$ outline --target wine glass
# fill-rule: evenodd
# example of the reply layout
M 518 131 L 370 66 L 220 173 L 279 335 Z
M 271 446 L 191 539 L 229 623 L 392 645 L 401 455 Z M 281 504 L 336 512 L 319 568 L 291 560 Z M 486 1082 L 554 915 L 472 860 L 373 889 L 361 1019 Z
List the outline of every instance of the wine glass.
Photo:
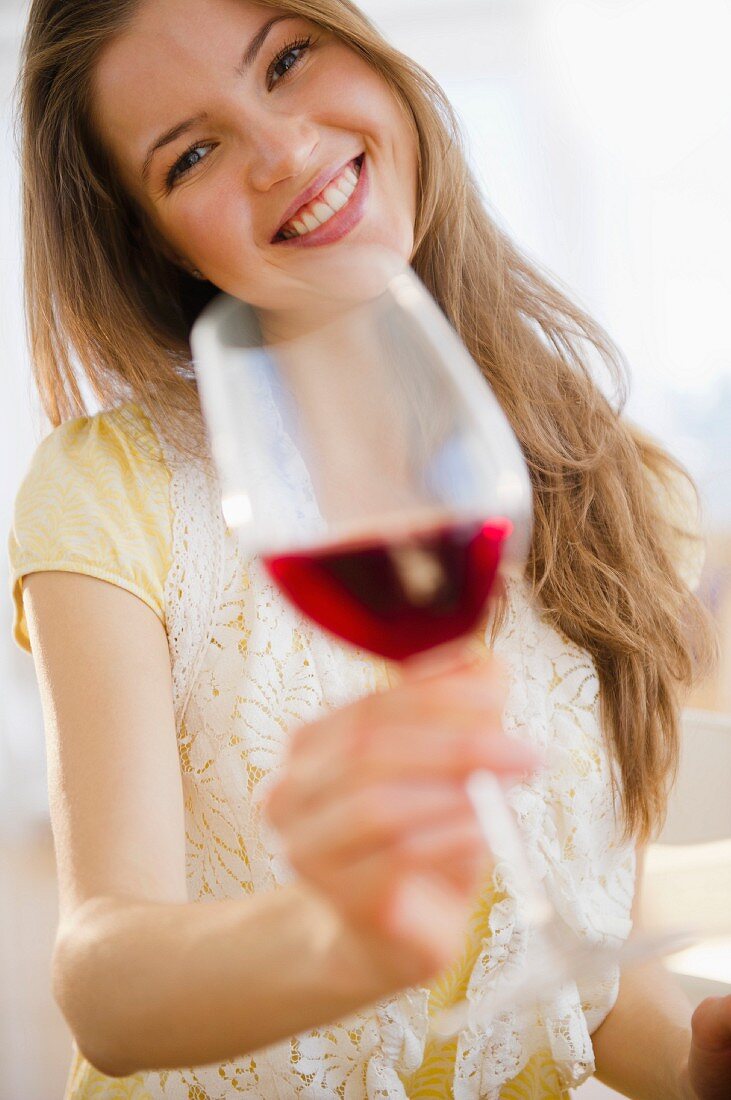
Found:
M 410 267 L 388 250 L 372 248 L 347 265 L 328 256 L 305 280 L 292 280 L 291 309 L 284 316 L 221 294 L 205 308 L 193 328 L 191 341 L 202 408 L 221 485 L 223 514 L 247 553 L 257 554 L 286 597 L 312 620 L 344 642 L 394 662 L 404 670 L 462 645 L 482 623 L 502 579 L 522 575 L 531 537 L 532 495 L 527 468 L 519 445 L 494 394 L 448 320 Z M 540 880 L 533 874 L 500 781 L 488 771 L 475 771 L 466 786 L 493 857 L 507 861 L 528 905 L 534 933 L 522 978 L 500 985 L 479 1005 L 462 1001 L 431 1018 L 432 1033 L 454 1035 L 468 1020 L 487 1019 L 508 1006 L 527 1005 L 560 981 L 616 960 L 618 952 L 586 947 L 558 916 Z M 654 941 L 651 954 L 665 947 Z

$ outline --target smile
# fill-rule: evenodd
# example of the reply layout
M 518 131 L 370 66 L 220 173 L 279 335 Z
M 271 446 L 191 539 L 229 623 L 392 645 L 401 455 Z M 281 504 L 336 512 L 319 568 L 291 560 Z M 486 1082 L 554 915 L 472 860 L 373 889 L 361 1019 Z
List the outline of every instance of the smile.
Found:
M 313 246 L 329 243 L 339 239 L 351 230 L 362 219 L 368 190 L 368 182 L 366 176 L 365 153 L 355 158 L 312 199 L 304 205 L 280 227 L 272 243 L 285 246 Z

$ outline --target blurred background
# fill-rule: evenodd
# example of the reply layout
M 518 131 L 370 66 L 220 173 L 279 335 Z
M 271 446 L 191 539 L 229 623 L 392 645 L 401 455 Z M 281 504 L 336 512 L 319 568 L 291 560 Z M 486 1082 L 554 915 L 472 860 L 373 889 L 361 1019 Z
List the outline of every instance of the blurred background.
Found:
M 731 772 L 731 332 L 729 322 L 731 229 L 731 71 L 726 54 L 731 35 L 731 6 L 724 0 L 365 0 L 361 5 L 395 44 L 424 65 L 443 85 L 462 120 L 471 160 L 491 211 L 525 251 L 557 276 L 573 297 L 602 323 L 630 361 L 632 373 L 628 414 L 663 441 L 692 471 L 702 491 L 708 551 L 701 592 L 719 623 L 723 653 L 719 672 L 698 690 L 686 710 L 683 765 L 667 828 L 651 854 L 648 876 L 659 898 L 688 897 L 731 910 L 731 811 L 725 787 Z M 13 644 L 6 555 L 0 558 L 0 1100 L 51 1100 L 62 1095 L 70 1054 L 70 1039 L 49 991 L 48 967 L 57 918 L 53 850 L 48 821 L 43 727 L 32 659 Z M 0 529 L 7 539 L 15 494 L 37 444 L 47 431 L 32 389 L 22 316 L 20 231 L 13 92 L 26 3 L 0 0 L 0 120 L 4 153 L 0 161 L 0 331 L 5 399 L 0 403 Z M 717 940 L 668 960 L 692 999 L 731 989 L 731 940 Z M 613 1095 L 594 1082 L 580 1089 L 582 1097 Z

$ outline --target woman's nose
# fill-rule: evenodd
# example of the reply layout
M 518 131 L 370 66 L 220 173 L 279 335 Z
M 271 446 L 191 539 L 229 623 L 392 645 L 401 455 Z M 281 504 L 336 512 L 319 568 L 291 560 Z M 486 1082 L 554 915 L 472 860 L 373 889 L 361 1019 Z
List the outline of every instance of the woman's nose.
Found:
M 296 177 L 306 169 L 319 142 L 319 137 L 315 128 L 304 119 L 284 119 L 281 115 L 268 121 L 265 126 L 258 128 L 255 139 L 251 144 L 248 176 L 250 184 L 255 190 L 266 192 L 277 183 L 288 178 Z

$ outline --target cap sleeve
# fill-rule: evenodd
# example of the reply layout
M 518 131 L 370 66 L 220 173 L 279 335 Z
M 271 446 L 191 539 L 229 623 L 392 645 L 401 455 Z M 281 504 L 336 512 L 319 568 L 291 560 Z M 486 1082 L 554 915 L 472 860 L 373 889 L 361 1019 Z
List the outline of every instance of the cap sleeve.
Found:
M 170 476 L 152 426 L 136 405 L 130 404 L 68 421 L 54 429 L 37 447 L 15 499 L 8 546 L 13 607 L 13 638 L 21 648 L 31 651 L 22 598 L 22 577 L 33 572 L 56 570 L 81 573 L 116 584 L 144 600 L 165 624 L 164 588 L 171 558 Z

